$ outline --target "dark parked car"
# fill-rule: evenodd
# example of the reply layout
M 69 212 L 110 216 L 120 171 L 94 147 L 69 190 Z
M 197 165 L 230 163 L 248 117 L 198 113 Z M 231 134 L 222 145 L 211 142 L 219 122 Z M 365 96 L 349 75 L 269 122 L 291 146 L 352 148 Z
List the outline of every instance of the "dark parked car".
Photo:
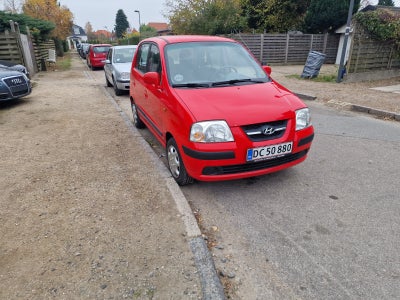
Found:
M 25 74 L 28 78 L 30 78 L 29 73 L 26 67 L 20 64 L 11 61 L 1 60 L 0 61 L 0 68 L 12 70 L 21 72 Z
M 89 43 L 81 43 L 79 48 L 77 50 L 82 59 L 86 59 L 86 58 L 90 45 Z
M 3 101 L 17 99 L 29 95 L 31 92 L 31 84 L 29 79 L 24 73 L 6 68 L 0 68 L 0 101 Z

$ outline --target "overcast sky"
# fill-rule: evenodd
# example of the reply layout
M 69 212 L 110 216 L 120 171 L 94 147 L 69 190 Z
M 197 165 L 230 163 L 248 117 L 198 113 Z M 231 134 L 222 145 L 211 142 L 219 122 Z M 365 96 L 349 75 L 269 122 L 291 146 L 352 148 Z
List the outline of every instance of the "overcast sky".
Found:
M 114 29 L 116 15 L 118 10 L 122 9 L 127 17 L 128 21 L 132 27 L 138 29 L 139 24 L 138 15 L 134 10 L 140 10 L 140 20 L 142 24 L 146 24 L 150 22 L 168 22 L 168 20 L 162 16 L 165 11 L 165 0 L 93 0 L 57 0 L 63 5 L 67 6 L 74 15 L 74 24 L 75 24 L 84 28 L 87 22 L 90 22 L 94 30 L 106 29 L 110 31 Z M 400 6 L 400 0 L 395 0 L 396 6 Z M 3 0 L 0 1 L 0 9 L 3 9 Z M 370 0 L 371 3 L 376 4 L 379 0 Z
M 106 1 L 102 0 L 59 0 L 60 4 L 67 6 L 74 15 L 74 22 L 75 24 L 84 28 L 86 23 L 90 22 L 94 30 L 99 30 L 107 28 L 110 31 L 114 29 L 117 10 L 122 9 L 127 17 L 129 24 L 137 30 L 139 25 L 138 14 L 134 11 L 139 9 L 140 13 L 141 24 L 146 24 L 150 22 L 168 22 L 162 15 L 162 11 L 165 11 L 165 0 L 142 0 L 138 1 L 126 0 L 110 0 Z
M 105 29 L 105 25 L 109 31 L 114 29 L 116 15 L 118 10 L 122 9 L 127 17 L 128 21 L 132 27 L 138 29 L 139 24 L 138 15 L 134 10 L 139 10 L 140 12 L 141 23 L 146 24 L 150 22 L 168 22 L 168 20 L 162 16 L 165 11 L 165 0 L 58 0 L 61 4 L 66 6 L 71 10 L 75 17 L 74 22 L 75 24 L 84 28 L 86 23 L 90 22 L 94 30 Z M 377 4 L 379 0 L 370 0 L 370 3 Z M 396 5 L 400 6 L 400 0 L 395 0 Z

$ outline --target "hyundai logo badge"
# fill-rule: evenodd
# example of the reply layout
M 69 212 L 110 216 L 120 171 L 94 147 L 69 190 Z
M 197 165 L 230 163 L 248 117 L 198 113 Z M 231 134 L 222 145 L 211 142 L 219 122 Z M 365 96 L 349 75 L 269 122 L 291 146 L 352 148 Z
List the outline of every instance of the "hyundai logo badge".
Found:
M 271 135 L 275 132 L 275 128 L 270 126 L 266 126 L 268 127 L 264 127 L 262 131 L 263 134 L 266 135 Z

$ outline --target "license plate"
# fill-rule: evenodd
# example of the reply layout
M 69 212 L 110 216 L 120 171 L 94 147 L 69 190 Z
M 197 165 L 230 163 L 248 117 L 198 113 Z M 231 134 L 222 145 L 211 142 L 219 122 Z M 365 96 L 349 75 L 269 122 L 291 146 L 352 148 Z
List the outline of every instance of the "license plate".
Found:
M 284 143 L 273 145 L 262 147 L 250 149 L 247 150 L 247 161 L 251 161 L 263 159 L 267 159 L 279 156 L 282 156 L 292 152 L 292 142 L 287 142 L 289 143 Z

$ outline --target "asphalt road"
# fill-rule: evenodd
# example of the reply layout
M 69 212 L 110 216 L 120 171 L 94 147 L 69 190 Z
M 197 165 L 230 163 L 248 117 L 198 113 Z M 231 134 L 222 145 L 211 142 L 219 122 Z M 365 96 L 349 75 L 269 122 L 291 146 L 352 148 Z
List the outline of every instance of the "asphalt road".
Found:
M 397 299 L 400 294 L 400 211 L 399 193 L 400 139 L 400 122 L 376 120 L 370 116 L 348 112 L 341 112 L 314 102 L 308 102 L 313 114 L 313 122 L 316 133 L 312 148 L 307 161 L 293 168 L 277 173 L 255 178 L 233 181 L 212 183 L 200 182 L 181 188 L 196 214 L 200 217 L 204 232 L 212 243 L 212 253 L 217 268 L 229 284 L 229 294 L 232 299 Z M 122 109 L 131 117 L 128 95 L 115 98 Z M 158 156 L 164 152 L 144 129 L 144 138 L 151 144 Z M 100 70 L 92 73 L 100 84 L 104 78 L 104 72 Z

